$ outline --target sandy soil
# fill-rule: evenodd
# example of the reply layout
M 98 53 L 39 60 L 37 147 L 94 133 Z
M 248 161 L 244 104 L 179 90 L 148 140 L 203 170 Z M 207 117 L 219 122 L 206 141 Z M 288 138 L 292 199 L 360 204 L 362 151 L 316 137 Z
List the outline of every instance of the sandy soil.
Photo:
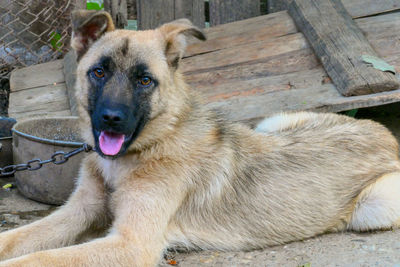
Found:
M 249 252 L 221 252 L 211 251 L 184 253 L 168 252 L 166 258 L 174 261 L 163 260 L 160 266 L 170 266 L 175 260 L 178 266 L 306 266 L 381 266 L 400 267 L 400 228 L 396 230 L 366 233 L 352 233 L 348 232 L 324 235 L 303 241 Z M 26 199 L 18 193 L 17 188 L 10 191 L 0 190 L 0 232 L 9 229 L 31 222 L 49 214 L 55 207 L 39 203 Z M 387 126 L 400 141 L 400 104 L 393 104 L 380 107 L 359 110 L 356 117 L 361 118 L 370 118 L 380 122 Z M 0 179 L 0 185 L 9 182 L 9 179 Z

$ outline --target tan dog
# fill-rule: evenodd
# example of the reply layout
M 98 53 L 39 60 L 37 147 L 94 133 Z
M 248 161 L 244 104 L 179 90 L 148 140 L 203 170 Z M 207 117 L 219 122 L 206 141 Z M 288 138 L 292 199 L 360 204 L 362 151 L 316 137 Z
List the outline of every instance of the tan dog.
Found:
M 87 156 L 82 165 L 76 189 L 66 204 L 48 217 L 23 227 L 0 234 L 0 258 L 3 266 L 155 266 L 167 247 L 179 247 L 192 249 L 249 250 L 299 240 L 332 231 L 386 229 L 397 225 L 400 217 L 400 166 L 397 142 L 387 129 L 377 123 L 331 114 L 298 113 L 277 115 L 259 124 L 258 133 L 245 126 L 224 121 L 216 111 L 210 110 L 202 103 L 198 96 L 187 88 L 178 67 L 185 48 L 186 37 L 191 36 L 204 40 L 204 35 L 187 20 L 179 20 L 150 31 L 115 30 L 107 13 L 77 12 L 74 19 L 74 33 L 72 43 L 80 59 L 77 84 L 83 134 L 86 142 L 94 145 L 97 151 Z M 107 229 L 106 235 L 85 243 L 75 244 L 89 231 Z

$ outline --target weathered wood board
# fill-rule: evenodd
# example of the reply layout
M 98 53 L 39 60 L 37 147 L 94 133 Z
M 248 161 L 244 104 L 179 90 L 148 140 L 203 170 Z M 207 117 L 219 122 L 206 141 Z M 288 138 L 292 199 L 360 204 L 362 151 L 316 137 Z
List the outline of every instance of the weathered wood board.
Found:
M 190 46 L 182 62 L 182 69 L 185 73 L 186 79 L 193 88 L 203 94 L 205 100 L 210 106 L 219 108 L 224 111 L 231 120 L 245 122 L 252 125 L 264 117 L 282 111 L 314 110 L 321 111 L 341 111 L 356 108 L 380 105 L 400 101 L 400 89 L 394 91 L 362 96 L 348 97 L 341 96 L 331 82 L 322 66 L 318 61 L 303 35 L 299 33 L 287 12 L 281 12 L 218 26 L 205 29 L 209 41 Z M 397 39 L 400 35 L 400 17 L 397 13 L 359 19 L 355 21 L 379 55 L 400 71 L 400 43 Z M 217 57 L 225 63 L 220 64 Z M 258 48 L 260 52 L 255 51 L 254 47 Z
M 16 70 L 12 72 L 10 82 L 9 116 L 18 119 L 23 117 L 44 116 L 70 116 L 71 114 L 67 93 L 63 71 L 64 65 L 62 60 L 57 60 L 51 62 L 32 66 L 25 68 Z
M 280 32 L 265 32 L 265 38 L 234 38 L 243 34 L 249 36 L 260 30 L 254 23 L 254 29 L 245 27 L 247 21 L 242 21 L 218 26 L 206 30 L 210 39 L 204 44 L 197 44 L 190 47 L 183 61 L 186 79 L 194 88 L 204 94 L 206 99 L 211 105 L 227 111 L 228 117 L 234 120 L 255 122 L 265 116 L 278 112 L 288 110 L 305 110 L 340 111 L 400 101 L 400 90 L 357 97 L 345 97 L 340 95 L 333 85 L 302 34 L 297 32 L 291 19 L 286 12 L 279 12 L 264 17 L 255 18 L 248 21 L 265 19 L 264 25 L 279 24 Z M 400 70 L 400 43 L 397 38 L 400 34 L 400 18 L 399 13 L 394 13 L 355 20 L 357 24 L 365 34 L 367 39 L 382 58 Z M 229 43 L 224 49 L 222 43 L 225 38 L 230 38 Z M 253 47 L 261 49 L 258 58 L 251 58 L 258 53 Z M 207 42 L 212 42 L 216 48 L 208 46 Z M 259 44 L 264 41 L 264 46 Z M 219 60 L 224 61 L 222 65 Z
M 347 11 L 353 18 L 358 18 L 376 15 L 389 12 L 396 10 L 400 10 L 400 0 L 380 0 L 382 1 L 376 0 L 341 0 Z M 287 8 L 286 4 L 284 0 L 268 0 L 268 13 L 271 13 L 286 10 Z
M 295 21 L 297 26 L 305 36 L 316 54 L 319 58 L 328 74 L 332 79 L 339 92 L 346 96 L 362 95 L 397 89 L 400 85 L 393 73 L 383 71 L 370 66 L 371 65 L 363 61 L 363 56 L 378 58 L 379 57 L 366 39 L 361 31 L 345 9 L 340 0 L 321 0 L 317 1 L 301 0 L 287 0 L 288 4 L 288 12 Z
M 361 0 L 363 1 L 357 0 L 341 0 L 346 9 L 350 14 L 354 18 L 358 18 L 380 14 L 396 10 L 400 10 L 400 0 Z
M 245 19 L 255 17 L 260 15 L 260 0 L 209 0 L 210 18 L 210 25 L 213 26 L 217 25 Z
M 205 23 L 204 0 L 170 0 L 166 1 L 154 0 L 137 0 L 138 20 L 138 28 L 143 30 L 148 29 L 156 28 L 161 24 L 177 19 L 185 17 L 190 19 L 195 25 L 204 29 Z
M 71 114 L 71 115 L 76 116 L 78 115 L 77 105 L 77 101 L 75 95 L 75 89 L 77 66 L 77 58 L 76 53 L 72 50 L 66 54 L 64 58 L 64 63 L 63 74 L 64 74 L 68 97 Z
M 56 85 L 50 85 L 24 90 L 20 90 L 11 94 L 9 105 L 10 107 L 9 116 L 17 119 L 36 116 L 70 116 L 71 114 L 69 106 L 67 92 L 65 83 L 60 83 Z
M 51 62 L 35 65 L 21 69 L 17 69 L 13 71 L 12 75 L 13 77 L 10 81 L 10 88 L 11 92 L 15 92 L 21 90 L 37 87 L 54 84 L 55 83 L 60 83 L 66 81 L 62 72 L 63 66 L 63 60 L 57 60 Z

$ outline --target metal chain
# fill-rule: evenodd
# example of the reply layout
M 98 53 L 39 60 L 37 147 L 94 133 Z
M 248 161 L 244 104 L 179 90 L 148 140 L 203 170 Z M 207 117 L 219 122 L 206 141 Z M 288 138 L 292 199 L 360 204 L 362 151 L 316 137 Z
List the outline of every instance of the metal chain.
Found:
M 27 170 L 32 171 L 37 170 L 41 168 L 46 164 L 51 163 L 58 165 L 63 164 L 68 161 L 69 158 L 78 154 L 82 152 L 89 152 L 93 150 L 91 146 L 87 144 L 83 144 L 82 146 L 76 149 L 69 152 L 59 151 L 55 152 L 51 157 L 51 158 L 47 160 L 35 159 L 29 161 L 25 164 L 10 165 L 0 168 L 0 176 L 8 176 L 13 174 L 18 171 L 22 171 Z

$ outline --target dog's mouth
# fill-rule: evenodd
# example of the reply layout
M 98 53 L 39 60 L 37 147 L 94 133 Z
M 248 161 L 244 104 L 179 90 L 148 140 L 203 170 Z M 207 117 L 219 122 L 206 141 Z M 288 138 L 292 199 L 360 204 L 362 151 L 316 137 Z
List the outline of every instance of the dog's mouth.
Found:
M 100 154 L 104 156 L 108 156 L 114 158 L 124 153 L 128 144 L 130 143 L 133 135 L 133 133 L 128 135 L 126 134 L 109 131 L 100 131 L 94 130 L 95 134 L 97 146 L 97 150 Z
M 104 155 L 113 156 L 117 155 L 120 151 L 125 140 L 125 136 L 124 134 L 112 133 L 114 132 L 101 131 L 99 138 L 99 146 L 101 150 Z

